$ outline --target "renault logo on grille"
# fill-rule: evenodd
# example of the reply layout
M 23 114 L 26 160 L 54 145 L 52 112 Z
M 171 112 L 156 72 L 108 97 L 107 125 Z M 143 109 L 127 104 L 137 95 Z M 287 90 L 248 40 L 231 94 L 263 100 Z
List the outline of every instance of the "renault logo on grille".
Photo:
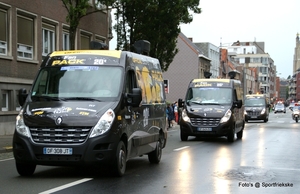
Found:
M 62 122 L 63 121 L 62 117 L 58 117 L 56 120 L 56 125 L 60 125 Z

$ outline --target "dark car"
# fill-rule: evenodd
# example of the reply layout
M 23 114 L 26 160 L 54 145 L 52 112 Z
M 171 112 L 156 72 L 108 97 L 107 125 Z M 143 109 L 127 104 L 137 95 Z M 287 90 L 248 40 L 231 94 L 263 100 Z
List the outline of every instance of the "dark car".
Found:
M 277 113 L 286 113 L 286 108 L 284 104 L 283 103 L 279 103 L 275 105 L 274 111 L 275 115 Z

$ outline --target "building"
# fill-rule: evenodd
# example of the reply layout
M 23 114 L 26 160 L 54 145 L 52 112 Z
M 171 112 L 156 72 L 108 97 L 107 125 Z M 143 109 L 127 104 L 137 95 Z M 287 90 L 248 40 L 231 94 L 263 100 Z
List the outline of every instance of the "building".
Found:
M 195 42 L 194 44 L 202 51 L 204 55 L 208 57 L 211 61 L 210 73 L 212 73 L 211 79 L 212 78 L 218 78 L 219 76 L 220 58 L 220 48 L 216 46 L 211 43 L 207 42 Z
M 29 90 L 39 68 L 40 63 L 47 54 L 55 50 L 68 50 L 70 47 L 69 25 L 66 21 L 67 12 L 61 0 L 24 0 L 20 1 L 2 0 L 0 3 L 0 99 L 0 135 L 12 134 L 14 130 L 15 118 L 20 108 L 18 102 L 18 89 L 23 88 Z M 112 37 L 111 32 L 111 26 L 110 11 L 101 11 L 82 18 L 78 27 L 75 43 L 75 49 L 88 49 L 90 41 L 95 40 L 108 44 Z
M 265 53 L 264 48 L 264 42 L 240 42 L 238 41 L 227 47 L 228 51 L 232 57 L 235 62 L 239 64 L 244 66 L 245 69 L 253 68 L 257 68 L 258 73 L 258 77 L 256 81 L 259 83 L 259 89 L 260 93 L 265 93 L 271 100 L 276 94 L 276 67 L 273 60 L 268 53 Z M 248 84 L 247 84 L 244 91 L 245 92 L 253 90 L 253 88 L 250 88 Z M 255 81 L 255 79 L 251 81 Z
M 193 43 L 191 38 L 187 38 L 183 33 L 180 33 L 177 39 L 177 46 L 178 52 L 174 58 L 167 71 L 163 73 L 163 77 L 167 83 L 166 90 L 166 95 L 167 101 L 172 102 L 176 101 L 180 98 L 184 98 L 188 85 L 192 79 L 197 78 L 204 78 L 204 72 L 209 72 L 211 64 L 211 59 L 204 55 L 204 53 Z

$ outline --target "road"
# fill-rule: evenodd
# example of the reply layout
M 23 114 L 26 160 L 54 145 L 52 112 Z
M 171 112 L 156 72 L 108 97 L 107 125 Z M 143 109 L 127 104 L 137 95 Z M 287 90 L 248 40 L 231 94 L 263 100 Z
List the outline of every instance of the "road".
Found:
M 173 194 L 220 193 L 224 194 L 239 193 L 299 193 L 300 187 L 300 169 L 299 165 L 300 157 L 300 123 L 295 123 L 291 118 L 291 112 L 284 113 L 278 114 L 271 113 L 269 123 L 255 122 L 246 123 L 243 139 L 230 143 L 224 138 L 197 138 L 191 137 L 185 142 L 180 141 L 178 125 L 169 131 L 167 145 L 163 152 L 161 163 L 157 165 L 150 164 L 146 156 L 128 160 L 126 174 L 120 178 L 112 177 L 106 169 L 101 168 L 97 169 L 89 167 L 82 168 L 38 166 L 33 177 L 20 177 L 15 168 L 12 153 L 0 154 L 0 193 L 18 193 L 27 194 L 41 193 L 72 194 L 76 193 L 89 194 L 96 193 L 133 194 L 138 193 L 149 194 L 156 193 Z

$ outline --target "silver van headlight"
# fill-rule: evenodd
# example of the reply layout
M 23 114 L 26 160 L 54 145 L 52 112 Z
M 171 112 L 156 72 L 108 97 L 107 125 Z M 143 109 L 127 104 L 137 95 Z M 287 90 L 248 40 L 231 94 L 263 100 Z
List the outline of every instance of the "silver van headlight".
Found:
M 108 109 L 102 116 L 97 123 L 92 129 L 92 131 L 90 135 L 90 138 L 98 136 L 103 134 L 108 131 L 111 127 L 115 117 L 115 114 L 113 110 L 112 109 Z
M 220 123 L 226 123 L 230 118 L 232 114 L 232 111 L 229 109 L 228 109 L 224 116 L 221 118 Z
M 266 110 L 264 107 L 261 112 L 261 114 L 263 114 L 267 111 Z
M 189 122 L 190 123 L 191 122 L 190 119 L 187 114 L 186 109 L 183 109 L 182 114 L 182 118 L 185 122 Z
M 23 109 L 21 109 L 17 117 L 16 118 L 16 130 L 18 133 L 27 137 L 30 137 L 30 133 L 29 128 L 25 125 L 23 117 Z

